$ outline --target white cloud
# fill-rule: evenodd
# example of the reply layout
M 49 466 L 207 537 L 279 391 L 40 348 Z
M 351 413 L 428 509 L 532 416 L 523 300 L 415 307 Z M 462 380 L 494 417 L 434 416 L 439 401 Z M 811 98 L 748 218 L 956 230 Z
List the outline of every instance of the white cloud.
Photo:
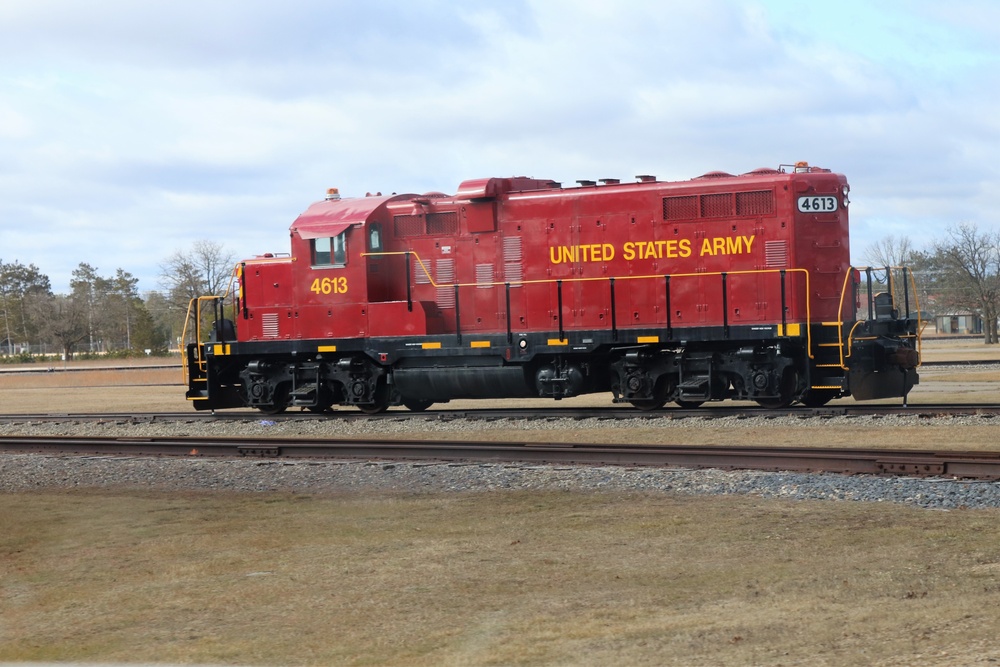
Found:
M 731 2 L 535 0 L 488 4 L 435 1 L 325 2 L 110 0 L 83 4 L 52 0 L 8 0 L 0 6 L 0 200 L 0 244 L 3 260 L 37 264 L 60 291 L 78 262 L 88 262 L 109 274 L 120 267 L 142 278 L 142 289 L 155 288 L 159 262 L 198 239 L 220 241 L 241 255 L 282 249 L 291 220 L 330 185 L 345 192 L 454 190 L 462 179 L 521 173 L 564 181 L 654 173 L 662 178 L 688 178 L 717 168 L 735 173 L 802 159 L 844 172 L 854 185 L 854 246 L 866 245 L 888 229 L 930 237 L 952 222 L 1000 225 L 994 210 L 1000 123 L 997 119 L 997 22 L 989 23 L 990 3 L 976 3 L 983 21 L 961 6 L 942 11 L 932 2 L 845 2 L 834 10 L 778 0 Z

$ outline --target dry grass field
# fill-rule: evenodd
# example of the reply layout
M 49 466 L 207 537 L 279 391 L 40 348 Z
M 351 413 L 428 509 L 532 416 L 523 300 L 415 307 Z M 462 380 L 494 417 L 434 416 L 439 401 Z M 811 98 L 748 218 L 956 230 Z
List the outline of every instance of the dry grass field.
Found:
M 0 525 L 0 662 L 236 664 L 255 665 L 968 665 L 1000 663 L 995 627 L 1000 619 L 1000 511 L 934 511 L 884 504 L 771 500 L 739 497 L 553 492 L 274 494 L 75 490 L 4 494 Z M 0 412 L 187 411 L 177 369 L 144 369 L 110 380 L 108 372 L 60 372 L 0 377 Z M 911 402 L 994 401 L 1000 378 L 994 372 L 940 373 L 928 369 Z M 719 445 L 783 438 L 822 442 L 829 435 L 823 423 L 782 433 L 715 430 L 707 427 L 677 429 L 679 439 L 704 431 Z M 951 439 L 986 448 L 997 428 L 918 430 L 931 440 Z M 620 430 L 588 434 L 544 432 L 542 438 L 663 438 L 666 431 Z M 980 343 L 965 341 L 925 347 L 926 356 L 994 354 Z M 867 426 L 844 437 L 879 437 L 917 447 L 917 435 Z
M 781 501 L 740 498 L 553 493 L 359 494 L 324 496 L 73 492 L 6 494 L 1 518 L 0 661 L 274 665 L 988 665 L 1000 658 L 997 641 L 1000 553 L 996 512 L 933 512 L 897 506 Z

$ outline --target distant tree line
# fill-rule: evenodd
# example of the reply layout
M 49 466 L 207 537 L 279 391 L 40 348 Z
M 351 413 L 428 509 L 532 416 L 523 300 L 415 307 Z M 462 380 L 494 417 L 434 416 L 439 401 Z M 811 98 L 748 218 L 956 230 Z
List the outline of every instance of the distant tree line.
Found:
M 119 267 L 112 275 L 102 275 L 96 267 L 83 262 L 73 271 L 68 294 L 53 294 L 49 278 L 34 265 L 0 260 L 0 358 L 30 360 L 37 354 L 57 354 L 68 360 L 78 354 L 111 355 L 164 354 L 176 345 L 184 326 L 189 301 L 196 296 L 220 294 L 225 290 L 234 259 L 219 243 L 200 241 L 187 253 L 178 251 L 161 265 L 161 290 L 139 295 L 137 278 Z
M 982 318 L 984 343 L 998 344 L 998 318 L 1000 314 L 1000 232 L 979 230 L 973 223 L 963 223 L 946 230 L 945 237 L 925 250 L 915 250 L 907 238 L 889 236 L 869 247 L 866 261 L 876 266 L 909 266 L 915 275 L 922 308 L 940 314 L 972 314 Z
M 73 271 L 68 294 L 53 294 L 49 278 L 34 265 L 0 260 L 0 358 L 29 359 L 37 353 L 59 354 L 68 360 L 78 353 L 123 355 L 152 353 L 161 355 L 177 345 L 185 324 L 190 300 L 199 296 L 225 294 L 231 277 L 235 257 L 219 243 L 199 240 L 188 252 L 174 252 L 160 267 L 161 290 L 139 295 L 136 277 L 119 267 L 112 275 L 101 275 L 97 268 L 83 262 Z M 979 316 L 984 323 L 984 343 L 1000 343 L 1000 232 L 979 230 L 975 224 L 963 223 L 948 229 L 944 238 L 925 250 L 914 249 L 907 237 L 886 237 L 868 247 L 865 260 L 874 267 L 909 266 L 917 284 L 921 309 L 953 314 L 967 313 Z

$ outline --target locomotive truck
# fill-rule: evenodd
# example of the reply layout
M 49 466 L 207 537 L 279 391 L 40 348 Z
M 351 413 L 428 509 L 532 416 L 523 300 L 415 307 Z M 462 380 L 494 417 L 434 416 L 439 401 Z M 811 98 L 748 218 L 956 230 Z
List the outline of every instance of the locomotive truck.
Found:
M 850 265 L 848 179 L 829 170 L 799 163 L 734 175 L 715 171 L 687 181 L 663 182 L 645 174 L 628 183 L 608 178 L 565 187 L 551 180 L 522 177 L 475 179 L 461 183 L 456 193 L 396 194 L 344 198 L 334 189 L 299 215 L 290 226 L 290 253 L 243 260 L 235 267 L 229 293 L 193 299 L 188 318 L 194 341 L 186 346 L 187 397 L 198 411 L 250 406 L 270 415 L 294 406 L 321 412 L 340 404 L 376 414 L 398 404 L 417 411 L 455 399 L 560 398 L 609 391 L 614 401 L 653 411 L 671 401 L 686 408 L 727 399 L 753 401 L 764 407 L 817 406 L 844 395 L 862 400 L 905 396 L 918 381 L 920 323 L 912 273 L 900 267 L 856 268 Z

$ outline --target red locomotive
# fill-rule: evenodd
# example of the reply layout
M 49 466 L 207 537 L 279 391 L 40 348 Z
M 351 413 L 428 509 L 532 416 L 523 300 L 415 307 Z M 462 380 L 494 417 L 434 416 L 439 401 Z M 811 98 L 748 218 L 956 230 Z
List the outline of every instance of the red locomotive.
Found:
M 860 400 L 906 396 L 918 379 L 918 307 L 911 302 L 912 278 L 905 269 L 858 270 L 849 265 L 848 186 L 845 176 L 799 163 L 788 169 L 760 169 L 738 176 L 715 172 L 684 182 L 662 182 L 640 175 L 635 183 L 581 181 L 569 189 L 549 180 L 520 177 L 469 180 L 453 196 L 438 193 L 342 198 L 334 191 L 300 215 L 290 227 L 291 254 L 248 259 L 236 266 L 234 296 L 198 298 L 189 321 L 209 321 L 207 303 L 216 307 L 208 340 L 187 347 L 188 396 L 197 410 L 251 406 L 271 414 L 295 405 L 321 412 L 335 405 L 352 405 L 372 414 L 400 404 L 417 411 L 451 399 L 533 397 L 561 398 L 602 391 L 642 409 L 656 409 L 671 401 L 687 407 L 725 399 L 751 400 L 765 407 L 816 406 L 849 394 Z

